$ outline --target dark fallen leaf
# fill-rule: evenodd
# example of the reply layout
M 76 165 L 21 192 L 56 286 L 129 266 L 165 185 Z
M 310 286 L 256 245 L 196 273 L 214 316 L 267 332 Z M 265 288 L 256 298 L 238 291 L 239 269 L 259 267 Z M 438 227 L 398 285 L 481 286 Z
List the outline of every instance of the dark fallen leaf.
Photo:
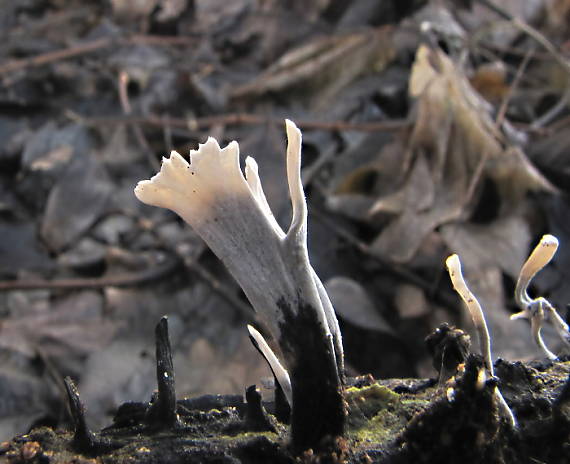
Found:
M 36 229 L 34 224 L 30 222 L 12 222 L 4 221 L 0 223 L 0 275 L 15 277 L 20 270 L 37 271 L 45 271 L 53 269 L 53 263 L 48 254 L 37 238 Z
M 50 309 L 26 315 L 14 314 L 10 317 L 1 321 L 0 328 L 0 347 L 21 353 L 29 357 L 34 357 L 38 351 L 49 357 L 57 357 L 84 356 L 106 345 L 112 338 L 119 325 L 102 317 L 103 303 L 101 295 L 93 291 L 82 291 L 70 295 L 53 302 Z
M 42 379 L 22 368 L 11 367 L 7 361 L 3 359 L 0 368 L 0 392 L 2 392 L 0 404 L 0 442 L 9 439 L 15 435 L 25 433 L 36 420 L 46 415 L 49 411 L 48 401 L 53 400 L 46 386 L 45 379 Z
M 52 250 L 61 250 L 72 243 L 88 230 L 103 213 L 108 206 L 113 187 L 106 171 L 93 153 L 87 153 L 83 156 L 77 156 L 61 175 L 50 192 L 41 226 L 41 236 Z
M 38 129 L 26 143 L 22 154 L 20 179 L 17 185 L 17 191 L 26 202 L 40 211 L 44 208 L 49 192 L 58 179 L 67 168 L 73 159 L 84 156 L 93 146 L 93 140 L 85 127 L 73 124 L 65 126 L 60 129 L 52 122 L 48 122 Z

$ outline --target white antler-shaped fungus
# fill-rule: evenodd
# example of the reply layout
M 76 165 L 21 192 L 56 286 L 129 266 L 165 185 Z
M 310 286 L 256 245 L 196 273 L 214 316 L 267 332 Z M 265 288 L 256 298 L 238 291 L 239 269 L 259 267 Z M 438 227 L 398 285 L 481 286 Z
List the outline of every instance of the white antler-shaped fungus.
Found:
M 547 316 L 558 334 L 564 343 L 570 344 L 570 335 L 568 326 L 548 300 L 542 297 L 532 299 L 528 294 L 528 288 L 534 276 L 550 262 L 556 253 L 558 246 L 558 242 L 557 238 L 551 235 L 544 235 L 527 260 L 524 264 L 519 275 L 515 291 L 515 299 L 517 306 L 522 310 L 511 316 L 511 320 L 520 319 L 529 319 L 531 323 L 531 332 L 534 340 L 539 347 L 549 359 L 553 360 L 558 357 L 547 348 L 542 337 L 541 332 L 543 322 Z
M 272 214 L 262 188 L 256 162 L 248 156 L 245 163 L 245 178 L 240 168 L 238 143 L 232 142 L 222 149 L 212 137 L 190 153 L 190 164 L 176 152 L 172 152 L 169 159 L 163 159 L 161 171 L 150 180 L 140 181 L 135 190 L 136 197 L 146 204 L 168 208 L 183 218 L 202 238 L 228 269 L 240 285 L 252 305 L 279 344 L 291 379 L 292 397 L 292 443 L 299 448 L 317 447 L 323 437 L 343 434 L 345 411 L 342 397 L 343 359 L 342 342 L 335 314 L 321 282 L 309 262 L 307 247 L 307 207 L 301 180 L 301 133 L 294 123 L 287 119 L 287 176 L 293 211 L 291 223 L 287 233 L 282 230 Z
M 461 263 L 457 254 L 453 254 L 447 258 L 446 265 L 453 287 L 463 300 L 468 309 L 478 334 L 480 348 L 486 369 L 490 376 L 494 378 L 494 368 L 491 355 L 491 341 L 488 329 L 482 308 L 476 297 L 469 289 L 462 274 Z M 499 390 L 495 385 L 494 393 L 499 406 L 513 427 L 517 427 L 516 418 Z

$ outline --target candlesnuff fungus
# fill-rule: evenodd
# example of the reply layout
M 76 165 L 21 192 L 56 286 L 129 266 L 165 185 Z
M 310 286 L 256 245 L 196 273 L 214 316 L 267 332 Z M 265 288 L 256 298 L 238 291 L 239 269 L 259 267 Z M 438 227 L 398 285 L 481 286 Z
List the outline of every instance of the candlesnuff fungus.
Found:
M 282 230 L 272 214 L 263 191 L 255 160 L 249 156 L 245 161 L 245 178 L 240 168 L 238 143 L 234 141 L 222 149 L 212 137 L 190 153 L 190 164 L 174 150 L 168 159 L 163 159 L 160 172 L 150 179 L 139 182 L 134 192 L 137 198 L 147 204 L 166 208 L 175 212 L 191 226 L 225 265 L 241 287 L 255 310 L 279 344 L 291 380 L 292 408 L 291 429 L 293 446 L 299 450 L 319 447 L 324 438 L 343 435 L 346 414 L 342 395 L 343 383 L 343 352 L 340 332 L 334 310 L 323 286 L 310 264 L 307 249 L 307 207 L 300 176 L 301 156 L 301 133 L 292 121 L 286 120 L 287 145 L 287 176 L 292 205 L 292 219 L 287 234 Z
M 274 376 L 282 390 L 290 407 L 292 403 L 292 396 L 291 383 L 289 375 L 285 368 L 284 368 L 263 337 L 253 326 L 249 325 L 247 327 L 251 338 L 254 344 L 266 360 Z
M 491 355 L 491 342 L 489 333 L 483 311 L 480 304 L 475 296 L 469 289 L 463 277 L 460 260 L 457 254 L 453 254 L 446 259 L 446 266 L 453 286 L 455 290 L 461 297 L 468 309 L 478 334 L 481 353 L 483 358 L 486 370 L 490 377 L 494 377 L 494 368 Z M 513 427 L 517 427 L 517 423 L 513 413 L 506 402 L 497 386 L 494 386 L 494 393 L 499 408 L 507 418 Z M 480 372 L 480 380 L 485 378 L 484 372 Z M 480 382 L 484 385 L 484 380 Z
M 570 344 L 570 335 L 568 326 L 548 300 L 542 297 L 531 299 L 527 293 L 529 284 L 536 274 L 550 262 L 557 250 L 558 246 L 558 242 L 557 238 L 551 235 L 544 235 L 527 260 L 524 264 L 519 275 L 515 291 L 515 299 L 517 306 L 522 310 L 511 316 L 511 320 L 526 318 L 531 320 L 531 331 L 533 338 L 539 347 L 549 359 L 553 360 L 558 357 L 547 348 L 542 338 L 541 331 L 546 312 L 552 325 L 564 343 Z

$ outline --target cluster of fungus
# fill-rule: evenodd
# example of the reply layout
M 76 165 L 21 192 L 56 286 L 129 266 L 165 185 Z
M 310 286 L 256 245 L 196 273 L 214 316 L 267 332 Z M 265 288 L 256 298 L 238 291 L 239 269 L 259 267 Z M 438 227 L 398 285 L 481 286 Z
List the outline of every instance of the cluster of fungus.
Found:
M 171 209 L 191 226 L 225 265 L 241 287 L 266 328 L 278 344 L 279 356 L 274 353 L 258 330 L 248 325 L 250 337 L 271 368 L 277 383 L 291 409 L 291 434 L 293 447 L 298 450 L 317 449 L 329 438 L 339 437 L 345 432 L 346 408 L 343 398 L 344 382 L 343 347 L 339 326 L 329 297 L 309 261 L 307 246 L 307 207 L 300 174 L 301 158 L 301 133 L 294 123 L 287 120 L 287 177 L 292 206 L 292 220 L 286 232 L 279 226 L 272 213 L 263 191 L 255 160 L 249 156 L 245 161 L 245 176 L 240 167 L 238 143 L 232 142 L 222 149 L 213 137 L 190 152 L 190 163 L 174 150 L 168 159 L 164 158 L 160 172 L 150 179 L 139 182 L 135 190 L 136 197 L 146 204 Z M 552 259 L 558 244 L 556 238 L 547 234 L 541 241 L 524 265 L 517 283 L 515 299 L 522 311 L 511 318 L 530 318 L 534 340 L 550 360 L 557 357 L 547 348 L 541 336 L 542 323 L 547 317 L 565 343 L 570 343 L 569 328 L 550 303 L 542 297 L 531 299 L 526 291 L 534 275 Z M 466 304 L 478 334 L 484 366 L 477 378 L 482 387 L 495 376 L 491 353 L 491 340 L 482 308 L 463 278 L 459 256 L 451 255 L 446 263 L 453 286 Z M 513 428 L 517 427 L 516 419 L 495 383 L 493 393 L 499 410 Z
M 553 235 L 544 235 L 523 266 L 519 275 L 515 291 L 515 301 L 521 311 L 511 316 L 511 320 L 520 319 L 530 319 L 532 337 L 545 356 L 551 360 L 557 359 L 557 355 L 547 348 L 541 334 L 543 322 L 547 319 L 552 324 L 563 343 L 570 346 L 570 334 L 568 326 L 550 302 L 543 297 L 531 298 L 528 294 L 528 288 L 535 275 L 550 262 L 556 252 L 558 245 L 558 240 Z M 474 294 L 469 289 L 462 274 L 460 258 L 454 253 L 446 259 L 446 266 L 454 288 L 464 302 L 470 314 L 478 335 L 480 348 L 485 367 L 485 375 L 494 376 L 494 370 L 491 353 L 491 340 L 482 308 Z M 517 427 L 517 420 L 496 385 L 494 393 L 500 409 L 508 419 L 513 427 Z

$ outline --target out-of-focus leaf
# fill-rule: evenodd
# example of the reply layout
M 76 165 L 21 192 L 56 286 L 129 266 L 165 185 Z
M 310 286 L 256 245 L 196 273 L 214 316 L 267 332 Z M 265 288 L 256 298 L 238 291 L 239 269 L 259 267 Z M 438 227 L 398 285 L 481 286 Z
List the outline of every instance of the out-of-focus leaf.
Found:
M 354 325 L 360 328 L 393 334 L 394 331 L 378 311 L 377 306 L 371 299 L 364 288 L 357 282 L 347 277 L 338 276 L 330 279 L 324 283 L 325 287 L 337 314 L 342 318 Z
M 493 267 L 498 267 L 515 281 L 526 258 L 530 242 L 530 234 L 528 225 L 522 216 L 513 216 L 499 219 L 492 223 L 484 225 L 476 224 L 452 224 L 441 226 L 440 232 L 450 251 L 460 255 L 462 262 L 468 263 L 472 267 L 478 269 Z
M 381 197 L 372 207 L 370 211 L 372 215 L 380 213 L 398 213 L 407 210 L 411 210 L 415 212 L 425 211 L 431 207 L 434 201 L 435 189 L 427 161 L 424 156 L 420 155 L 416 161 L 408 178 L 404 186 L 399 190 L 392 194 Z
M 489 102 L 495 104 L 499 104 L 507 95 L 510 90 L 509 84 L 507 81 L 507 70 L 503 62 L 498 61 L 490 63 L 486 63 L 478 67 L 473 75 L 469 80 L 474 89 Z
M 92 155 L 87 154 L 86 156 L 78 157 L 71 163 L 50 192 L 41 226 L 41 236 L 53 250 L 61 250 L 80 237 L 100 216 L 108 205 L 113 188 L 107 173 L 99 161 Z
M 150 15 L 153 10 L 160 2 L 157 0 L 110 0 L 114 15 L 121 17 L 136 18 L 143 18 Z
M 100 348 L 110 341 L 118 327 L 118 323 L 102 318 L 102 298 L 99 293 L 91 291 L 83 291 L 69 296 L 53 304 L 51 309 L 33 314 L 24 315 L 16 314 L 9 318 L 0 321 L 0 347 L 22 353 L 32 358 L 38 350 L 49 356 L 56 356 L 84 355 Z
M 38 270 L 46 270 L 52 268 L 53 264 L 46 250 L 41 245 L 37 239 L 35 227 L 34 223 L 6 222 L 0 223 L 0 274 L 7 275 L 16 275 L 20 270 L 24 269 L 29 271 Z
M 472 8 L 466 9 L 457 9 L 455 13 L 465 27 L 469 30 L 473 31 L 477 30 L 486 32 L 481 36 L 485 43 L 490 43 L 497 46 L 506 47 L 512 44 L 514 40 L 522 34 L 519 28 L 507 21 L 501 21 L 497 14 L 481 2 L 473 2 Z M 532 24 L 540 20 L 544 12 L 545 6 L 553 2 L 541 0 L 528 0 L 524 1 L 516 0 L 501 0 L 498 5 L 514 17 L 519 19 L 527 23 Z
M 76 124 L 72 124 L 59 128 L 52 122 L 47 122 L 26 141 L 22 155 L 20 181 L 17 186 L 19 193 L 31 205 L 39 209 L 43 209 L 50 190 L 70 165 L 74 159 L 85 156 L 92 149 L 94 141 L 86 128 Z
M 402 284 L 397 287 L 395 295 L 394 302 L 399 314 L 403 318 L 412 318 L 426 316 L 430 311 L 430 305 L 429 305 L 423 290 L 416 286 L 409 284 Z
M 0 409 L 0 441 L 8 440 L 17 434 L 25 434 L 34 421 L 45 415 L 49 409 L 48 402 L 51 398 L 47 394 L 46 383 L 39 378 L 27 372 L 21 368 L 9 367 L 3 359 L 0 368 L 0 390 L 1 394 Z
M 90 427 L 99 428 L 110 424 L 113 413 L 120 404 L 127 401 L 148 401 L 156 383 L 154 359 L 148 354 L 153 353 L 152 341 L 143 342 L 138 338 L 130 338 L 124 337 L 114 341 L 103 349 L 93 353 L 88 357 L 83 376 L 79 385 L 82 400 L 89 405 L 88 423 Z
M 311 101 L 313 105 L 323 105 L 359 76 L 382 70 L 394 57 L 394 48 L 391 42 L 392 29 L 387 27 L 354 33 L 319 38 L 287 53 L 259 77 L 252 82 L 234 89 L 231 96 L 238 98 L 259 96 L 270 92 L 277 93 L 294 89 Z
M 530 159 L 544 172 L 553 183 L 566 192 L 570 192 L 570 149 L 570 129 L 566 128 L 556 132 L 548 136 L 531 143 L 528 150 Z
M 373 248 L 384 256 L 395 262 L 409 262 L 420 248 L 424 239 L 439 225 L 456 219 L 461 215 L 464 198 L 467 187 L 467 178 L 463 175 L 452 176 L 436 183 L 434 179 L 435 175 L 432 167 L 431 179 L 435 188 L 433 199 L 429 208 L 421 210 L 417 209 L 418 205 L 428 205 L 422 200 L 415 204 L 408 201 L 402 202 L 402 209 L 395 217 L 382 231 L 372 244 Z M 410 191 L 412 198 L 419 199 L 422 192 L 416 191 L 412 183 L 404 184 L 403 198 L 407 199 Z M 431 188 L 429 182 L 423 184 L 429 199 Z M 410 175 L 411 178 L 416 170 L 422 171 L 421 165 L 413 169 Z M 394 209 L 396 204 L 392 203 L 392 212 L 397 213 Z M 452 169 L 448 165 L 447 170 Z

